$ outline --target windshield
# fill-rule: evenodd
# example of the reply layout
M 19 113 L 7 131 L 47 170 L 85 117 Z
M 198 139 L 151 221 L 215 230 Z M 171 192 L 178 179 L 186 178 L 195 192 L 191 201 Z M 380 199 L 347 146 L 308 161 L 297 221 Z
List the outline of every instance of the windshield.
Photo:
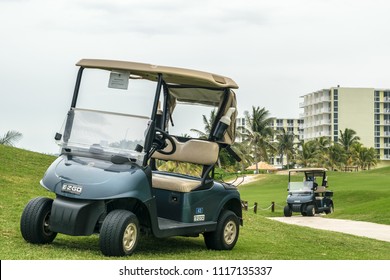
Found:
M 129 72 L 112 71 L 86 68 L 83 72 L 77 102 L 77 108 L 89 109 L 94 110 L 144 116 L 151 116 L 156 89 L 156 83 L 148 80 L 138 79 Z
M 67 149 L 72 152 L 83 152 L 96 155 L 107 155 L 105 156 L 120 155 L 132 159 L 141 163 L 143 159 L 144 154 L 139 146 L 136 150 L 137 145 L 144 146 L 145 136 L 149 122 L 149 118 L 140 116 L 129 115 L 112 113 L 100 111 L 81 109 L 74 109 L 69 112 L 66 122 L 63 127 L 62 132 L 63 137 L 57 142 L 61 147 Z
M 65 152 L 78 153 L 91 157 L 108 158 L 114 155 L 118 155 L 128 158 L 141 164 L 144 158 L 145 137 L 149 124 L 156 92 L 156 83 L 133 75 L 128 71 L 106 70 L 85 68 L 82 73 L 78 94 L 74 96 L 72 108 L 69 112 L 61 132 L 56 136 L 57 142 Z
M 306 181 L 302 182 L 289 182 L 289 191 L 295 193 L 312 192 L 313 184 L 313 182 L 311 181 Z

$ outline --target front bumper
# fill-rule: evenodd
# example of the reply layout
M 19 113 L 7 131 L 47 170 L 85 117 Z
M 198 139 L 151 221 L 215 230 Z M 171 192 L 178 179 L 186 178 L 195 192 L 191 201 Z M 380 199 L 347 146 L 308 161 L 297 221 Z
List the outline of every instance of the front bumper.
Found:
M 74 236 L 84 236 L 93 234 L 100 216 L 105 213 L 105 205 L 104 201 L 80 200 L 70 199 L 62 197 L 57 197 L 53 202 L 49 223 L 51 231 Z

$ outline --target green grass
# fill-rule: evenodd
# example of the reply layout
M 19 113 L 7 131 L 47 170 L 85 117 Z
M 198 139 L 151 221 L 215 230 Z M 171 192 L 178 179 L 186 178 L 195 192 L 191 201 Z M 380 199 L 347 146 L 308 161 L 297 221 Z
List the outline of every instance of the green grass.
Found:
M 373 170 L 347 173 L 341 172 L 328 172 L 329 189 L 335 192 L 333 197 L 336 212 L 325 217 L 348 219 L 372 222 L 390 225 L 390 166 Z M 259 208 L 263 209 L 269 206 L 273 200 L 276 204 L 275 213 L 268 211 L 259 211 L 259 214 L 266 216 L 282 216 L 287 194 L 288 175 L 268 174 L 266 175 L 259 175 L 261 180 L 240 187 L 241 198 L 248 201 L 251 207 L 255 201 L 259 204 Z
M 241 229 L 239 241 L 233 251 L 210 251 L 206 249 L 202 237 L 194 238 L 181 237 L 158 239 L 151 237 L 142 237 L 136 252 L 130 257 L 109 259 L 143 259 L 191 259 L 219 259 L 234 260 L 238 259 L 295 260 L 390 260 L 390 243 L 339 233 L 318 230 L 280 223 L 265 218 L 272 215 L 281 216 L 286 194 L 287 176 L 270 174 L 263 176 L 260 181 L 240 187 L 242 198 L 253 204 L 256 200 L 262 208 L 268 206 L 272 200 L 278 204 L 275 214 L 268 210 L 260 211 L 256 215 L 252 211 L 244 212 L 244 225 Z M 55 157 L 30 152 L 0 145 L 0 256 L 1 260 L 34 259 L 108 259 L 101 254 L 97 235 L 85 237 L 75 237 L 59 234 L 51 245 L 32 245 L 23 240 L 19 228 L 20 217 L 24 207 L 29 200 L 37 196 L 54 196 L 40 187 L 39 182 L 47 168 Z M 382 209 L 388 209 L 389 190 L 385 185 L 380 187 L 376 184 L 386 182 L 390 168 L 352 174 L 332 173 L 329 177 L 331 187 L 335 192 L 336 213 L 331 216 L 389 223 L 389 214 Z M 372 183 L 363 183 L 367 180 Z

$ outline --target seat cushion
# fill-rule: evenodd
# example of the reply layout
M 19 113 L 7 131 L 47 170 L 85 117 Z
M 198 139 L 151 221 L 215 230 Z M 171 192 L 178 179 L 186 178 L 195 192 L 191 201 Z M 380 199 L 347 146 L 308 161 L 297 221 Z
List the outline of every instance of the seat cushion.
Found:
M 192 179 L 180 177 L 179 176 L 156 173 L 153 173 L 152 178 L 152 182 L 153 188 L 168 190 L 178 192 L 190 192 L 195 189 L 199 186 L 201 185 L 201 181 L 196 179 Z

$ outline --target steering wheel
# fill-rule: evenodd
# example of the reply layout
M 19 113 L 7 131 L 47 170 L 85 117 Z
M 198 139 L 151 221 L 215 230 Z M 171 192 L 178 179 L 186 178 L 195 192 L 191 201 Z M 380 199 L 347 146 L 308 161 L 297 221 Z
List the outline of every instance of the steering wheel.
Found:
M 170 135 L 165 131 L 159 128 L 155 128 L 155 134 L 154 143 L 156 144 L 158 152 L 165 155 L 169 155 L 173 154 L 176 150 L 176 145 L 174 140 L 172 136 Z M 169 151 L 164 151 L 163 149 L 169 145 L 166 142 L 167 139 L 171 145 L 171 150 Z

